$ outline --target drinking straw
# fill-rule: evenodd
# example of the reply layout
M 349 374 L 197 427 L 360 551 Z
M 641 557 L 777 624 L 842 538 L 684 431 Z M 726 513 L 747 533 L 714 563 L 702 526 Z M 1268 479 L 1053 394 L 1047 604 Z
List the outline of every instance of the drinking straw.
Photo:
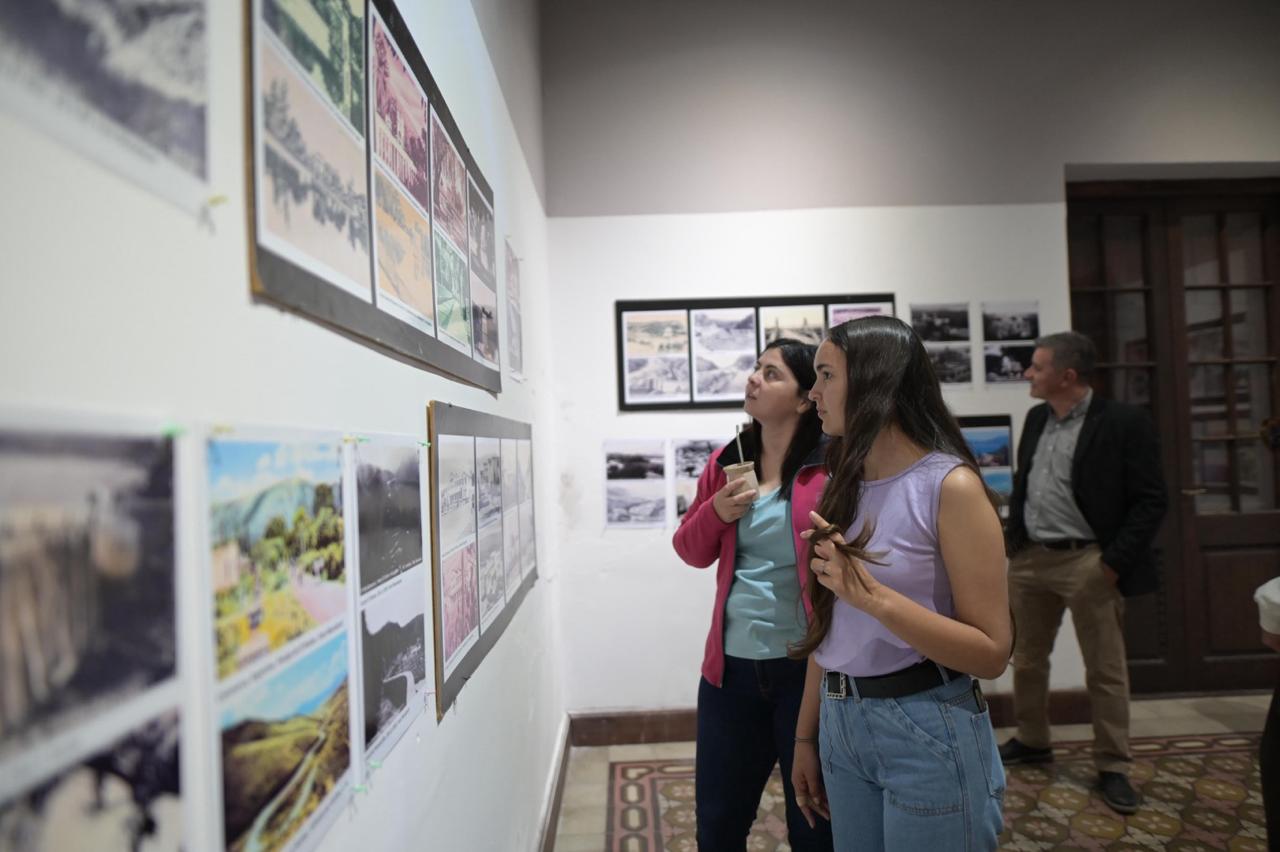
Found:
M 745 457 L 744 457 L 740 439 L 741 433 L 741 423 L 737 423 L 735 429 L 736 429 L 735 440 L 739 456 L 739 461 L 741 462 L 745 461 Z

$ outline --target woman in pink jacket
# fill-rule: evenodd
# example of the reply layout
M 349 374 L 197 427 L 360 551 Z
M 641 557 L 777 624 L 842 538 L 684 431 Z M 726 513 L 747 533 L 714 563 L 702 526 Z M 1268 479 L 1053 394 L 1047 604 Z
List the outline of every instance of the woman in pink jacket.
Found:
M 830 822 L 820 818 L 811 827 L 796 804 L 791 775 L 795 731 L 805 678 L 805 662 L 788 659 L 788 646 L 805 637 L 809 615 L 803 590 L 808 577 L 808 546 L 799 535 L 810 528 L 809 512 L 815 508 L 826 478 L 822 462 L 822 426 L 807 395 L 815 380 L 813 361 L 816 347 L 781 338 L 765 348 L 748 380 L 744 408 L 753 421 L 741 438 L 742 456 L 734 440 L 713 454 L 699 481 L 696 496 L 674 536 L 674 548 L 685 562 L 702 569 L 716 563 L 717 590 L 699 686 L 696 773 L 697 842 L 700 852 L 743 851 L 764 788 L 775 764 L 781 764 L 790 846 L 797 852 L 832 849 Z M 724 468 L 744 460 L 753 462 L 759 488 L 751 490 L 743 478 L 728 483 Z

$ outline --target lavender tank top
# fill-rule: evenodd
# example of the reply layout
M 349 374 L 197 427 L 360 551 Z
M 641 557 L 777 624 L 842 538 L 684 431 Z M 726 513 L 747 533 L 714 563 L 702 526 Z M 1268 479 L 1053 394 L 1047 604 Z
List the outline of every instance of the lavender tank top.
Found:
M 891 478 L 864 482 L 858 515 L 844 537 L 851 541 L 861 530 L 866 519 L 876 524 L 869 551 L 883 553 L 883 566 L 867 564 L 868 569 L 877 580 L 927 608 L 949 617 L 954 617 L 952 591 L 942 558 L 937 531 L 937 520 L 942 480 L 963 461 L 958 457 L 934 451 Z M 870 615 L 836 599 L 830 630 L 814 656 L 824 670 L 841 672 L 854 677 L 876 676 L 892 673 L 921 661 L 923 656 Z

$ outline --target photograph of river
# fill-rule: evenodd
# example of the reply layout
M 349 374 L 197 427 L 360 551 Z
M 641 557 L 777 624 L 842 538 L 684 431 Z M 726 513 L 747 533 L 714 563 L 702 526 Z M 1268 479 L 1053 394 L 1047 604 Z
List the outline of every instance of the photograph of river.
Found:
M 350 765 L 347 634 L 339 631 L 274 675 L 256 683 L 222 705 L 220 718 L 222 765 L 223 814 L 226 848 L 232 852 L 264 852 L 285 848 L 299 831 L 342 789 Z

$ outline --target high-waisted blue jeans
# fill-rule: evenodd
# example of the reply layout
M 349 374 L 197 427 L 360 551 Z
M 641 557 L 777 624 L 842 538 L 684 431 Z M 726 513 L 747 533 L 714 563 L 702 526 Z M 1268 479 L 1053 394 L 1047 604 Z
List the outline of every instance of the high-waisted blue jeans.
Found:
M 971 677 L 962 676 L 929 690 L 896 699 L 860 698 L 849 678 L 850 695 L 842 699 L 822 696 L 819 737 L 823 778 L 830 805 L 835 846 L 841 852 L 856 850 L 930 850 L 995 850 L 1001 829 L 1005 778 L 988 711 L 978 706 Z

